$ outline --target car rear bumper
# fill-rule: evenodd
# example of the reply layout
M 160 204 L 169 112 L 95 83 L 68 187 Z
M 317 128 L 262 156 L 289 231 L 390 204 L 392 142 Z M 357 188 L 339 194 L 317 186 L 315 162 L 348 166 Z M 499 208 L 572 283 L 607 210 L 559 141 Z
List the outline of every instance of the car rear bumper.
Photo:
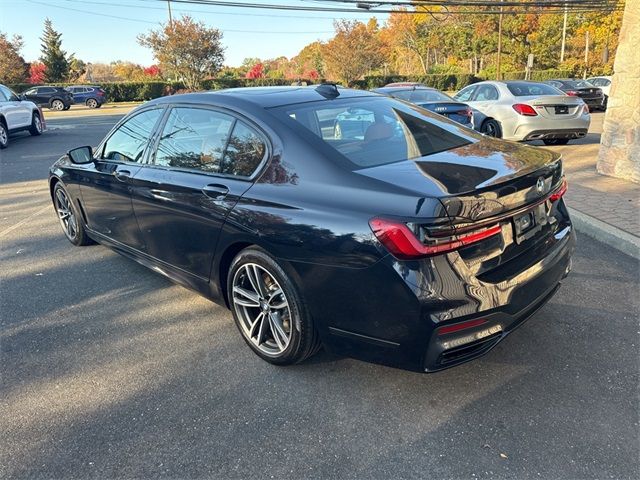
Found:
M 368 361 L 419 372 L 434 372 L 474 359 L 486 353 L 546 303 L 553 295 L 570 270 L 576 238 L 568 217 L 560 232 L 537 244 L 532 254 L 532 260 L 517 271 L 498 281 L 479 280 L 465 275 L 465 269 L 456 253 L 434 257 L 423 262 L 398 262 L 389 257 L 368 268 L 350 269 L 297 263 L 293 265 L 303 284 L 305 299 L 325 347 L 332 352 Z M 451 333 L 442 333 L 442 328 L 481 319 L 483 324 Z M 321 296 L 317 295 L 318 291 L 326 292 Z
M 539 130 L 535 130 L 527 134 L 524 139 L 525 141 L 547 139 L 575 139 L 585 137 L 587 133 L 588 129 L 584 128 L 578 129 L 559 129 Z

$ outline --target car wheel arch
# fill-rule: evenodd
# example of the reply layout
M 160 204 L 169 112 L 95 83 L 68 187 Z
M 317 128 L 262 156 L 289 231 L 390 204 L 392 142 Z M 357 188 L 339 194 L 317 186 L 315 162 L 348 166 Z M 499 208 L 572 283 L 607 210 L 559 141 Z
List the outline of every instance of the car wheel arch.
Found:
M 271 256 L 290 277 L 291 281 L 300 286 L 301 279 L 295 269 L 287 262 L 273 254 L 265 245 L 252 241 L 242 239 L 230 244 L 226 246 L 217 263 L 217 276 L 218 285 L 226 306 L 230 309 L 230 305 L 227 293 L 227 279 L 233 261 L 239 253 L 248 248 L 256 248 L 261 250 L 268 255 Z

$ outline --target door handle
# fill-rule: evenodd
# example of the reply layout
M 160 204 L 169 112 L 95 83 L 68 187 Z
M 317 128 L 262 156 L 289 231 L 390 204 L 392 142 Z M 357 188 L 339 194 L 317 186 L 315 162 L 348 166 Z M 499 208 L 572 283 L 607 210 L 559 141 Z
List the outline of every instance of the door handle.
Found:
M 124 182 L 131 176 L 131 172 L 128 170 L 116 170 L 113 175 L 114 175 L 117 180 Z
M 208 197 L 218 200 L 224 198 L 227 194 L 229 190 L 225 185 L 217 184 L 209 184 L 202 188 L 202 193 Z

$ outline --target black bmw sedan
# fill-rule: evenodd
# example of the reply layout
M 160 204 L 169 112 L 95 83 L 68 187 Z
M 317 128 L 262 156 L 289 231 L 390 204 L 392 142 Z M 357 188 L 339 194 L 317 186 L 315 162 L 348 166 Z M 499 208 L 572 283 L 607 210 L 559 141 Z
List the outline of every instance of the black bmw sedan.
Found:
M 322 346 L 336 353 L 416 371 L 433 371 L 456 365 L 486 353 L 551 298 L 570 268 L 575 238 L 563 199 L 566 186 L 560 157 L 550 151 L 486 137 L 438 115 L 383 95 L 322 85 L 317 87 L 251 88 L 171 96 L 145 103 L 121 120 L 96 148 L 82 147 L 70 151 L 51 167 L 49 181 L 54 206 L 66 237 L 76 246 L 99 242 L 230 308 L 242 338 L 257 355 L 274 364 L 291 364 L 308 358 Z M 353 115 L 368 123 L 361 134 L 337 135 L 336 126 Z

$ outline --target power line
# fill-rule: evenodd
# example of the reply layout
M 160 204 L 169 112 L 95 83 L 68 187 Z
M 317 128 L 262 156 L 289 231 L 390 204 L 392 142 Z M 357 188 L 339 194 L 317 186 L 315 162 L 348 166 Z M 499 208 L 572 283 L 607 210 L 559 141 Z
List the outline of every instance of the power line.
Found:
M 495 9 L 496 3 L 485 0 L 455 0 L 447 1 L 413 0 L 380 2 L 361 0 L 323 0 L 327 2 L 337 4 L 368 5 L 372 6 L 365 11 L 372 15 L 384 13 L 413 14 L 442 14 L 440 7 L 455 7 L 461 9 L 449 12 L 453 14 L 497 14 L 501 12 Z M 354 8 L 325 6 L 290 5 L 267 3 L 252 3 L 228 0 L 171 0 L 175 3 L 241 8 L 292 11 L 350 13 L 363 13 L 362 9 Z M 565 1 L 559 0 L 542 0 L 526 1 L 509 1 L 509 13 L 526 13 L 549 14 L 564 13 Z M 573 13 L 580 12 L 621 10 L 624 6 L 624 0 L 567 0 L 568 7 Z M 392 7 L 408 7 L 399 10 Z M 376 8 L 385 4 L 385 9 Z M 465 8 L 475 8 L 475 10 L 469 10 Z M 415 10 L 418 5 L 421 10 Z
M 25 0 L 28 2 L 34 4 L 45 6 L 49 6 L 65 10 L 86 14 L 117 19 L 120 20 L 130 21 L 158 26 L 161 22 L 156 22 L 101 13 L 94 12 L 85 10 L 42 2 L 35 0 Z M 218 29 L 224 33 L 264 34 L 284 34 L 288 35 L 292 34 L 296 35 L 311 34 L 329 34 L 336 33 L 333 31 L 279 31 L 255 30 L 248 30 L 234 29 L 220 28 Z M 107 5 L 99 2 L 82 2 L 85 3 L 89 3 Z M 171 0 L 174 2 L 177 0 Z M 160 0 L 164 2 L 165 0 Z

